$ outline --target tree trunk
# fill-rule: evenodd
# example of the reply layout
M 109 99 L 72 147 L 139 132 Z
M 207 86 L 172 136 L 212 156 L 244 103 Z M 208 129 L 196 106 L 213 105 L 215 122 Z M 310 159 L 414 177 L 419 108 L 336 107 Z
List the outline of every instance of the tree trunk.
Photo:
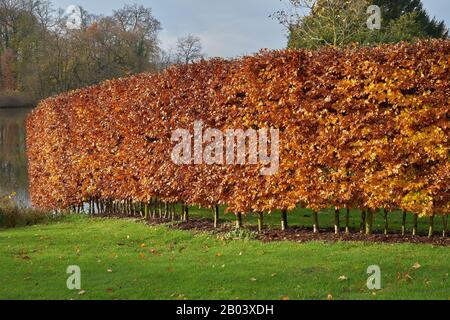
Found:
M 443 237 L 445 238 L 447 234 L 448 222 L 448 217 L 447 215 L 443 215 L 442 217 L 443 223 Z
M 241 213 L 237 213 L 236 216 L 236 228 L 239 229 L 243 227 L 242 219 L 242 215 Z
M 373 225 L 374 211 L 370 209 L 368 209 L 366 215 L 366 235 L 372 235 L 373 231 Z
M 361 213 L 360 229 L 360 233 L 363 234 L 365 232 L 366 216 L 366 210 L 362 210 Z
M 189 223 L 189 207 L 186 205 L 184 205 L 184 216 L 183 221 L 187 223 L 188 221 Z
M 335 234 L 339 234 L 340 232 L 340 212 L 338 208 L 335 208 L 335 216 L 334 214 L 335 225 L 334 223 Z
M 288 210 L 282 210 L 281 215 L 281 227 L 282 231 L 284 231 L 288 228 L 287 211 Z
M 319 233 L 319 226 L 318 213 L 315 211 L 313 211 L 313 232 L 315 233 Z
M 144 219 L 147 220 L 148 220 L 149 212 L 149 204 L 146 202 L 144 205 Z
M 166 220 L 169 216 L 169 206 L 168 202 L 164 202 L 164 217 Z
M 402 214 L 402 226 L 401 228 L 402 236 L 405 236 L 406 232 L 406 218 L 407 216 L 406 211 L 403 211 Z
M 99 202 L 98 198 L 94 198 L 94 214 L 98 214 L 96 215 L 100 214 L 100 209 Z
M 129 212 L 130 216 L 134 216 L 134 210 L 133 203 L 132 199 L 129 199 L 128 204 Z
M 384 234 L 387 235 L 388 235 L 389 224 L 388 217 L 388 211 L 384 210 Z
M 92 206 L 93 202 L 91 197 L 89 200 L 89 214 L 92 215 L 93 215 L 93 204 Z
M 264 217 L 263 213 L 258 213 L 258 231 L 261 232 L 262 232 L 262 231 L 264 227 Z
M 346 223 L 345 229 L 345 233 L 348 234 L 350 233 L 350 208 L 347 207 L 346 210 L 346 216 L 345 225 Z
M 417 235 L 418 229 L 418 216 L 419 215 L 415 214 L 413 216 L 413 226 L 412 235 L 415 236 Z
M 433 237 L 434 231 L 434 216 L 435 218 L 434 213 L 431 217 L 430 215 L 429 225 L 429 229 L 428 236 L 429 238 Z
M 152 198 L 150 201 L 150 210 L 152 213 L 152 218 L 155 219 L 156 217 L 156 198 Z
M 214 210 L 214 228 L 216 228 L 217 229 L 219 225 L 219 205 L 215 205 Z
M 160 200 L 157 201 L 158 212 L 159 218 L 162 218 L 163 212 L 162 201 Z

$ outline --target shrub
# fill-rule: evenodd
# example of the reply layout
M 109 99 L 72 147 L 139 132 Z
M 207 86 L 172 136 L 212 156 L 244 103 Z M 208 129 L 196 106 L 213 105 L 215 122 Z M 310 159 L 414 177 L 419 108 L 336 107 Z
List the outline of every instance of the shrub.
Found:
M 30 115 L 27 126 L 27 146 L 30 168 L 30 190 L 33 204 L 46 209 L 66 209 L 90 201 L 113 207 L 115 202 L 127 204 L 131 201 L 147 203 L 154 198 L 170 203 L 179 202 L 207 207 L 224 204 L 234 213 L 269 212 L 294 209 L 300 202 L 315 211 L 325 208 L 360 208 L 367 211 L 370 219 L 376 209 L 383 208 L 389 211 L 400 209 L 425 216 L 448 215 L 450 211 L 449 177 L 449 140 L 450 40 L 434 40 L 410 44 L 387 45 L 374 48 L 327 48 L 317 51 L 298 50 L 264 51 L 256 55 L 234 60 L 216 59 L 175 67 L 156 75 L 144 74 L 105 82 L 99 85 L 68 93 L 45 100 Z M 216 128 L 224 132 L 228 128 L 276 128 L 280 130 L 280 162 L 278 174 L 271 176 L 260 176 L 261 164 L 245 166 L 209 165 L 177 165 L 170 159 L 174 143 L 171 137 L 175 129 L 190 129 L 197 120 L 204 122 L 204 127 Z M 335 225 L 339 227 L 339 210 Z
M 36 224 L 41 222 L 52 216 L 47 213 L 43 211 L 30 208 L 21 207 L 13 202 L 12 196 L 7 196 L 5 197 L 0 197 L 0 228 L 12 228 L 20 226 L 26 226 Z

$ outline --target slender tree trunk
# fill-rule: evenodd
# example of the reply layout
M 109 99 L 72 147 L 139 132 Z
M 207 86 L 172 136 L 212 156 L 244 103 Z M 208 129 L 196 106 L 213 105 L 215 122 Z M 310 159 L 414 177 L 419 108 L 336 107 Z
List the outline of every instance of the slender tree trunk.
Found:
M 412 235 L 415 236 L 417 235 L 418 231 L 418 216 L 419 215 L 415 214 L 413 216 L 413 226 Z
M 360 232 L 361 234 L 365 232 L 366 218 L 366 210 L 362 210 L 361 213 L 360 230 Z
M 258 231 L 261 232 L 263 231 L 264 227 L 264 215 L 261 211 L 259 214 L 258 212 Z
M 387 212 L 385 208 L 384 213 L 384 234 L 387 235 L 388 235 L 389 224 L 388 217 L 388 210 Z
M 402 211 L 402 226 L 401 228 L 402 236 L 405 236 L 406 232 L 406 218 L 407 216 L 406 211 Z
M 216 204 L 213 209 L 214 211 L 214 228 L 217 229 L 219 225 L 219 205 Z
M 287 210 L 282 210 L 281 215 L 281 227 L 282 231 L 285 231 L 288 227 L 288 221 L 287 214 Z
M 345 233 L 348 234 L 350 233 L 350 209 L 348 206 L 346 209 L 345 229 Z
M 443 237 L 445 238 L 447 234 L 448 222 L 448 217 L 447 215 L 443 215 L 442 217 L 443 223 Z
M 435 216 L 434 213 L 431 217 L 430 215 L 429 222 L 429 229 L 428 236 L 429 238 L 433 237 L 434 231 L 434 220 Z
M 158 212 L 159 218 L 162 218 L 162 201 L 158 199 L 157 202 Z
M 144 219 L 147 220 L 148 220 L 149 214 L 149 204 L 146 202 L 144 205 Z
M 156 212 L 157 214 L 156 210 L 157 212 L 156 205 L 157 202 L 156 198 L 153 198 L 151 201 L 151 206 L 152 218 L 155 219 L 156 217 Z
M 139 201 L 138 204 L 138 210 L 139 214 L 141 217 L 142 218 L 146 217 L 145 216 L 145 212 L 144 203 L 141 201 Z
M 335 221 L 334 230 L 335 228 L 335 234 L 339 234 L 340 232 L 340 212 L 338 208 L 335 208 L 335 213 L 334 217 Z
M 100 199 L 97 197 L 95 200 L 95 204 L 97 208 L 97 214 L 100 215 L 101 215 L 101 210 Z
M 313 219 L 313 232 L 315 233 L 319 233 L 319 220 L 317 211 L 313 211 L 313 215 L 312 213 Z
M 373 231 L 373 226 L 374 210 L 370 209 L 368 209 L 366 215 L 366 235 L 372 235 Z
M 184 208 L 184 222 L 188 223 L 189 221 L 189 209 L 188 205 L 185 205 Z
M 164 202 L 164 218 L 167 219 L 169 214 L 169 204 L 166 202 Z
M 92 215 L 93 214 L 92 205 L 92 200 L 93 199 L 89 198 L 88 202 L 89 210 L 88 208 L 89 212 L 89 215 Z
M 236 216 L 236 228 L 239 229 L 243 227 L 242 219 L 242 215 L 241 213 L 237 213 Z

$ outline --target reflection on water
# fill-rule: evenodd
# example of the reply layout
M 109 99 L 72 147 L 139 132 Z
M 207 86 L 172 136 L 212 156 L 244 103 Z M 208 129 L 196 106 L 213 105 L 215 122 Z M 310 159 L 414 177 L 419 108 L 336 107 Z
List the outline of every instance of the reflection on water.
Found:
M 25 126 L 26 115 L 32 110 L 30 109 L 13 109 L 9 108 L 5 109 L 0 108 L 0 196 L 16 193 L 16 199 L 19 204 L 24 205 L 29 205 L 27 168 L 27 164 L 25 146 L 26 133 Z

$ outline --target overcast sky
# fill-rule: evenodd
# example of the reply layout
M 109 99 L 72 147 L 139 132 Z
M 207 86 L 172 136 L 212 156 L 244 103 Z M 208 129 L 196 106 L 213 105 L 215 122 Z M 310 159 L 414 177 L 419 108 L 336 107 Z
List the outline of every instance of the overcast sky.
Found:
M 168 49 L 174 46 L 177 38 L 189 34 L 194 34 L 201 38 L 205 52 L 210 57 L 216 56 L 227 57 L 232 57 L 255 52 L 262 48 L 279 49 L 286 46 L 286 32 L 275 20 L 268 18 L 270 14 L 286 6 L 279 0 L 130 0 L 53 0 L 54 5 L 64 9 L 71 5 L 79 5 L 91 13 L 108 15 L 125 4 L 137 3 L 152 8 L 153 14 L 162 24 L 163 29 L 160 35 L 161 44 L 163 48 Z M 450 26 L 450 0 L 422 0 L 430 15 L 446 21 L 447 26 Z

